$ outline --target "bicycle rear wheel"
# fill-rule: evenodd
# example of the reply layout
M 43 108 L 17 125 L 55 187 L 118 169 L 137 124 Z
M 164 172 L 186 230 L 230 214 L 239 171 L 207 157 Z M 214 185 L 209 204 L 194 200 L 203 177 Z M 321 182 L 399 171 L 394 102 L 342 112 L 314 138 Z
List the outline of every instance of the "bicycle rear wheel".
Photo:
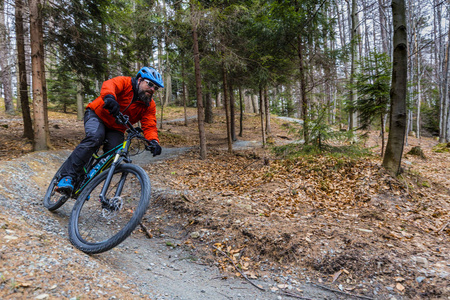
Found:
M 99 200 L 99 196 L 109 172 L 105 171 L 98 176 L 90 183 L 86 187 L 79 196 L 73 208 L 69 223 L 69 238 L 72 244 L 82 251 L 89 254 L 100 253 L 108 250 L 118 245 L 128 237 L 140 222 L 148 206 L 151 194 L 151 189 L 149 177 L 141 167 L 131 164 L 120 164 L 115 170 L 110 184 L 104 197 L 117 205 L 115 210 L 103 208 Z
M 56 187 L 58 183 L 61 178 L 61 171 L 65 163 L 58 169 L 58 170 L 51 181 L 48 187 L 43 201 L 44 207 L 46 207 L 49 211 L 53 211 L 61 207 L 70 197 L 70 195 L 62 194 L 56 192 Z

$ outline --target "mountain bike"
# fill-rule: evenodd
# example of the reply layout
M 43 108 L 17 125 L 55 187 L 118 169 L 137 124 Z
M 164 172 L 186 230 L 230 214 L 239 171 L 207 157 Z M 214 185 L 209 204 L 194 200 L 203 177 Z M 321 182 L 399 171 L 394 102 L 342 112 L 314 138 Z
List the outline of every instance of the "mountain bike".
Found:
M 149 204 L 151 193 L 151 185 L 147 173 L 140 167 L 131 163 L 130 150 L 132 140 L 136 139 L 143 142 L 145 150 L 152 151 L 152 147 L 144 136 L 140 127 L 134 127 L 129 121 L 128 116 L 119 113 L 116 120 L 127 127 L 127 136 L 124 142 L 108 152 L 100 155 L 95 152 L 79 176 L 74 181 L 74 188 L 71 194 L 61 194 L 56 191 L 56 187 L 60 179 L 62 167 L 57 171 L 50 184 L 44 197 L 44 205 L 48 210 L 53 211 L 59 208 L 70 198 L 76 199 L 69 219 L 69 239 L 75 247 L 88 254 L 100 253 L 111 249 L 125 240 L 132 232 L 140 222 Z

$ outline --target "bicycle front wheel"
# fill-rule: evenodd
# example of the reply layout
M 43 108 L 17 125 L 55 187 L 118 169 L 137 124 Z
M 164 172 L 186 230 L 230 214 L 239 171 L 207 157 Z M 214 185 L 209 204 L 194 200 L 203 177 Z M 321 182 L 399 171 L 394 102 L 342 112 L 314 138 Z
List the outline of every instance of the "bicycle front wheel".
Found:
M 141 167 L 131 164 L 122 164 L 116 167 L 111 182 L 108 187 L 107 192 L 104 196 L 112 205 L 106 208 L 100 201 L 100 194 L 109 172 L 105 171 L 88 184 L 78 198 L 73 208 L 69 223 L 69 238 L 72 244 L 82 251 L 89 254 L 100 253 L 109 250 L 121 243 L 128 237 L 140 222 L 149 204 L 151 193 L 150 181 L 147 174 Z

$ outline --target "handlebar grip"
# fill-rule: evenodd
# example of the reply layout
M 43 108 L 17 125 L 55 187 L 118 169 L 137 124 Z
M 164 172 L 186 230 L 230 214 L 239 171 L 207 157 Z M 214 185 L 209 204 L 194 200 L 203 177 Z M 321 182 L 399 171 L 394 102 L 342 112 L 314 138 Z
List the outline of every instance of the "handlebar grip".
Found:
M 145 148 L 147 151 L 151 151 L 156 147 L 153 145 L 149 144 L 149 142 L 147 139 L 147 145 L 146 143 Z
M 120 112 L 115 116 L 114 116 L 116 120 L 116 122 L 122 125 L 126 126 L 130 126 L 132 124 L 129 124 L 129 116 L 125 115 Z

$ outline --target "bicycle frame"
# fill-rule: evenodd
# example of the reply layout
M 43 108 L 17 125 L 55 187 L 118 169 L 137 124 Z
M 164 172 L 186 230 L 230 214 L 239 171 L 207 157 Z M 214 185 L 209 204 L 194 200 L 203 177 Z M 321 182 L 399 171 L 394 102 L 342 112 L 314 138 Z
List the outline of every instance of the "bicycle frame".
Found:
M 117 146 L 109 151 L 99 156 L 95 152 L 89 161 L 83 169 L 84 173 L 80 176 L 81 178 L 78 185 L 77 183 L 75 188 L 72 196 L 75 198 L 79 195 L 87 184 L 94 179 L 97 175 L 101 173 L 109 167 L 112 163 L 114 156 L 115 152 L 122 147 L 123 143 Z M 88 177 L 88 175 L 91 171 L 103 158 L 106 158 L 106 162 L 103 165 L 92 177 Z
M 128 117 L 121 114 L 119 117 L 121 122 L 125 124 L 128 128 L 127 131 L 128 135 L 125 141 L 109 151 L 99 156 L 95 152 L 85 168 L 79 185 L 74 189 L 73 198 L 77 198 L 89 182 L 90 182 L 105 170 L 109 172 L 102 189 L 99 200 L 103 203 L 108 203 L 104 196 L 108 188 L 114 173 L 115 168 L 124 160 L 128 163 L 132 163 L 128 155 L 130 145 L 132 139 L 142 137 L 140 128 L 134 128 L 128 120 Z M 103 158 L 107 159 L 92 177 L 88 177 L 88 175 L 92 169 L 100 163 Z M 115 196 L 120 195 L 123 187 L 123 184 L 126 178 L 126 174 L 124 174 L 121 179 Z

